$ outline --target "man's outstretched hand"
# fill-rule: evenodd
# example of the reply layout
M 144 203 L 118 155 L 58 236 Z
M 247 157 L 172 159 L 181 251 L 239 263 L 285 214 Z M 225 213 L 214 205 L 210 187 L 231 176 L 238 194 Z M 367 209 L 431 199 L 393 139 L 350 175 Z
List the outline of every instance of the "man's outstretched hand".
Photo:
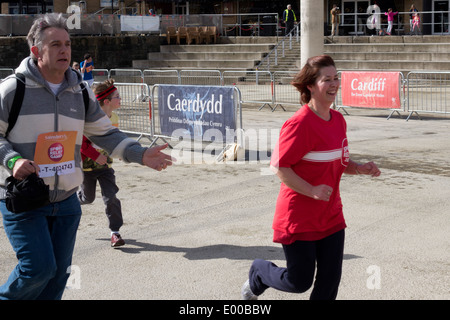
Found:
M 174 162 L 176 161 L 176 159 L 162 152 L 161 151 L 168 147 L 167 142 L 166 144 L 149 148 L 144 152 L 143 159 L 143 164 L 149 167 L 158 171 L 164 170 Z

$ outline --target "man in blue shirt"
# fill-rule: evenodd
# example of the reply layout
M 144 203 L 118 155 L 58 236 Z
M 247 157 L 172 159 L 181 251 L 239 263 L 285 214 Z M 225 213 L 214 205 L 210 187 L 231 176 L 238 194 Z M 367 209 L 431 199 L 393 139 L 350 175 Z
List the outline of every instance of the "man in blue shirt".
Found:
M 83 77 L 83 80 L 87 82 L 89 86 L 90 87 L 91 87 L 94 81 L 92 70 L 94 69 L 94 65 L 93 60 L 90 54 L 86 53 L 84 56 L 84 61 L 80 63 L 81 73 Z

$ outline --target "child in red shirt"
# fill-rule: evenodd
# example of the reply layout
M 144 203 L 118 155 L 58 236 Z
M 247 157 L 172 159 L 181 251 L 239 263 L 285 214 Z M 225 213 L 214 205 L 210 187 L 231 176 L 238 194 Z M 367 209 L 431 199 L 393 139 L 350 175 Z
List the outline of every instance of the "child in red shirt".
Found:
M 111 231 L 111 247 L 117 247 L 122 246 L 126 243 L 121 236 L 119 230 L 123 224 L 121 203 L 117 196 L 119 189 L 116 183 L 115 173 L 112 164 L 113 161 L 106 151 L 92 144 L 92 142 L 83 136 L 83 140 L 80 152 L 82 156 L 83 162 L 84 179 L 77 193 L 80 204 L 91 204 L 95 199 L 97 180 L 100 185 L 103 200 L 105 204 L 105 212 L 109 222 L 109 227 Z M 113 126 L 118 127 L 118 115 L 113 111 L 120 107 L 120 95 L 117 89 L 114 85 L 114 79 L 109 79 L 95 86 L 93 90 L 102 109 L 109 118 Z

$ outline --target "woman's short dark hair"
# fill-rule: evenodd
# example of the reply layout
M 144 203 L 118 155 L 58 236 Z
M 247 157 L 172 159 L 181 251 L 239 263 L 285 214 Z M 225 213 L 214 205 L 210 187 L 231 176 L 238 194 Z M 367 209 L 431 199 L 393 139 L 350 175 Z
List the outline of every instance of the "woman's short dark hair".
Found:
M 334 60 L 330 56 L 326 55 L 320 55 L 309 58 L 300 72 L 296 75 L 291 83 L 301 94 L 300 101 L 303 104 L 308 103 L 311 98 L 311 93 L 307 86 L 314 85 L 320 73 L 320 70 L 325 67 L 331 66 L 335 67 Z

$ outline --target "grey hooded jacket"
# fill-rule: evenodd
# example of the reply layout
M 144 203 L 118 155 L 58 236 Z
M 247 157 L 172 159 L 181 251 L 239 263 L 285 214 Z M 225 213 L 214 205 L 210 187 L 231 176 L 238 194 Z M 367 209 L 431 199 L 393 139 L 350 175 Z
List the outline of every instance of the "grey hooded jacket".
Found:
M 16 123 L 6 140 L 4 136 L 8 126 L 8 119 L 16 87 L 16 79 L 15 75 L 10 76 L 1 82 L 0 87 L 0 199 L 5 199 L 4 181 L 12 172 L 7 167 L 8 160 L 19 155 L 26 159 L 34 160 L 37 137 L 43 133 L 69 131 L 76 131 L 76 141 L 74 153 L 75 169 L 73 173 L 61 175 L 57 174 L 44 178 L 45 183 L 50 186 L 50 202 L 57 202 L 65 199 L 74 193 L 82 182 L 83 176 L 80 150 L 83 135 L 108 152 L 114 158 L 120 157 L 123 161 L 142 164 L 142 157 L 146 149 L 113 126 L 108 118 L 101 109 L 91 89 L 88 89 L 90 100 L 88 109 L 86 114 L 80 84 L 82 80 L 80 74 L 70 68 L 65 72 L 65 78 L 55 96 L 47 82 L 42 76 L 33 60 L 29 57 L 23 60 L 16 71 L 24 74 L 26 78 L 26 87 L 21 110 Z

